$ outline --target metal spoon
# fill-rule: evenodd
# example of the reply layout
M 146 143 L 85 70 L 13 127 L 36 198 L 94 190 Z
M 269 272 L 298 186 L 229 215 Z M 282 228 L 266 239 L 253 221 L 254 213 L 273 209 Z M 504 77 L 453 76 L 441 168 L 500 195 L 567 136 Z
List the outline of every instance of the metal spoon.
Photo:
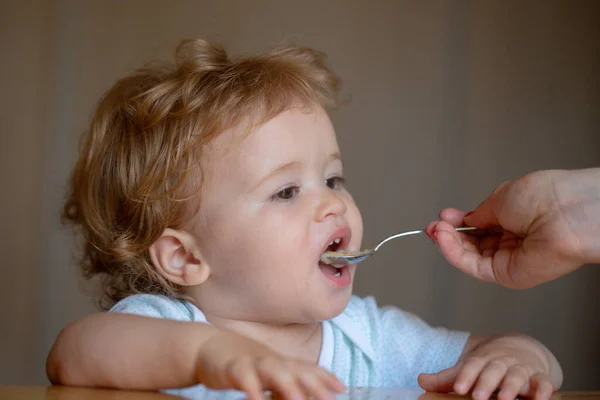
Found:
M 357 264 L 369 258 L 385 243 L 389 241 L 400 237 L 423 233 L 424 233 L 424 230 L 415 230 L 396 234 L 388 237 L 380 242 L 372 249 L 367 249 L 355 252 L 345 251 L 326 251 L 321 258 L 321 262 L 331 265 L 335 267 L 339 267 L 350 264 Z M 473 227 L 459 227 L 454 229 L 457 231 L 474 231 L 479 229 Z

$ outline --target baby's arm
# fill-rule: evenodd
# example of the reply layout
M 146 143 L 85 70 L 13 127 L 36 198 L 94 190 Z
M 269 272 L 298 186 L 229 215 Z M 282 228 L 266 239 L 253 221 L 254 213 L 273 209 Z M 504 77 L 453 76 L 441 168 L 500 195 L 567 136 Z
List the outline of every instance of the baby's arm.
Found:
M 59 384 L 83 386 L 99 386 L 129 389 L 154 389 L 190 386 L 198 382 L 195 376 L 196 358 L 202 346 L 215 332 L 215 328 L 205 324 L 158 319 L 127 314 L 110 313 L 92 315 L 73 322 L 63 329 L 52 348 L 47 359 L 47 374 L 52 384 Z
M 492 337 L 471 337 L 468 341 L 458 363 L 453 367 L 434 374 L 422 374 L 419 378 L 420 385 L 425 389 L 431 391 L 449 392 L 454 391 L 460 394 L 465 394 L 471 391 L 474 399 L 487 399 L 495 390 L 499 389 L 498 398 L 502 400 L 514 399 L 518 395 L 532 397 L 539 399 L 549 399 L 552 392 L 559 389 L 563 379 L 562 370 L 554 355 L 543 345 L 530 337 L 518 334 L 506 334 Z
M 288 358 L 255 341 L 234 333 L 221 330 L 204 323 L 176 321 L 125 314 L 110 313 L 92 315 L 75 321 L 63 329 L 50 352 L 47 361 L 47 374 L 53 384 L 151 390 L 192 386 L 201 382 L 209 388 L 245 390 L 251 400 L 262 398 L 262 389 L 272 389 L 288 399 L 305 392 L 320 399 L 329 398 L 329 391 L 343 391 L 343 385 L 331 374 L 313 364 Z

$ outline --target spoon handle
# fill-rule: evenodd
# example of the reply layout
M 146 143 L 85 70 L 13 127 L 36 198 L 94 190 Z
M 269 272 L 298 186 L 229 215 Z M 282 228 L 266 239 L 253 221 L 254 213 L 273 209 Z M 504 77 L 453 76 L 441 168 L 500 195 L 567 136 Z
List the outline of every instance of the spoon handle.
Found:
M 374 249 L 374 251 L 376 251 L 385 243 L 396 238 L 411 235 L 424 233 L 426 231 L 422 230 L 414 230 L 396 234 L 389 237 L 380 242 Z M 482 230 L 475 227 L 458 227 L 454 229 L 457 231 L 478 231 L 481 233 L 487 232 L 484 230 Z M 475 234 L 478 232 L 473 232 L 471 233 Z

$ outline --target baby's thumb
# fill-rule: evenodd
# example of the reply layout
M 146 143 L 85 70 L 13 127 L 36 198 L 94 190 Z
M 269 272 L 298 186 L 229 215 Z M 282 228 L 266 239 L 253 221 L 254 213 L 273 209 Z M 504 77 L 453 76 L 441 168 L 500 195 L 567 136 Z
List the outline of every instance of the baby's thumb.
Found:
M 418 382 L 421 387 L 422 388 L 427 391 L 447 393 L 452 392 L 454 383 L 456 380 L 459 370 L 460 370 L 458 366 L 456 366 L 446 369 L 434 374 L 420 374 L 418 377 Z

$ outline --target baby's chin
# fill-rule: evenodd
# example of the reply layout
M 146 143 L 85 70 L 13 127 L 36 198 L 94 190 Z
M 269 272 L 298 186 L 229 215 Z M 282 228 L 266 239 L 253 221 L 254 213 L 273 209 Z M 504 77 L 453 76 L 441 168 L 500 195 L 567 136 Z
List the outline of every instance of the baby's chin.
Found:
M 318 319 L 319 322 L 332 319 L 338 316 L 344 312 L 347 307 L 351 297 L 352 293 L 352 286 L 349 286 L 344 292 L 340 293 L 333 299 L 327 303 L 327 308 L 323 307 Z

